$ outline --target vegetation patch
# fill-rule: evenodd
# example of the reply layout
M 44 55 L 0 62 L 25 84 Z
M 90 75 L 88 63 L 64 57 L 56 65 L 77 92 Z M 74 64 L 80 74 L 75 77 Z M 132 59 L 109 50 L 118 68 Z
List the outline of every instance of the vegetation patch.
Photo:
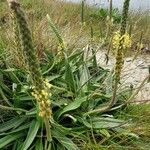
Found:
M 0 149 L 6 150 L 10 149 L 15 150 L 30 150 L 34 149 L 39 150 L 111 150 L 118 150 L 122 149 L 127 150 L 133 149 L 140 150 L 148 150 L 150 146 L 148 141 L 150 137 L 149 114 L 149 105 L 145 104 L 141 105 L 131 105 L 130 103 L 149 77 L 149 74 L 137 90 L 133 90 L 132 87 L 120 88 L 121 82 L 120 80 L 122 71 L 124 54 L 126 50 L 132 47 L 132 35 L 128 27 L 128 15 L 130 0 L 125 0 L 122 14 L 113 8 L 110 0 L 110 10 L 100 9 L 93 13 L 91 8 L 84 5 L 83 1 L 81 5 L 77 5 L 70 3 L 66 4 L 59 2 L 40 1 L 33 5 L 31 1 L 23 1 L 23 6 L 18 2 L 15 0 L 8 0 L 8 6 L 3 3 L 2 10 L 9 10 L 8 17 L 4 12 L 4 19 L 1 18 L 0 55 Z M 115 65 L 113 71 L 99 66 L 96 58 L 97 50 L 105 47 L 109 47 L 108 51 L 105 56 L 108 62 L 109 48 L 115 52 Z M 56 12 L 55 7 L 52 7 L 51 14 L 47 14 L 47 11 L 50 7 L 50 3 L 61 8 L 63 4 L 62 15 L 57 18 L 56 24 L 52 19 Z M 97 36 L 94 29 L 98 27 L 96 25 L 99 21 L 106 25 L 106 29 Z M 68 22 L 68 18 L 73 17 L 68 12 L 71 8 L 75 16 L 74 20 Z M 142 37 L 141 35 L 137 48 L 138 52 L 142 49 Z M 64 34 L 68 31 L 72 39 L 67 41 Z M 81 37 L 85 36 L 83 40 L 77 40 L 78 36 L 73 33 L 80 33 Z M 77 20 L 81 20 L 76 25 L 80 31 L 75 30 L 73 25 Z M 85 9 L 90 11 L 90 19 L 86 20 L 89 14 L 85 13 Z M 97 48 L 95 44 L 100 37 L 99 41 L 101 46 Z M 45 5 L 45 9 L 39 10 L 42 3 Z M 90 35 L 86 34 L 90 26 Z M 24 5 L 27 14 L 23 9 Z M 57 25 L 61 25 L 61 30 Z M 80 10 L 81 14 L 77 15 Z M 40 21 L 41 25 L 37 25 Z M 94 26 L 91 25 L 94 21 Z M 90 25 L 85 25 L 90 22 Z

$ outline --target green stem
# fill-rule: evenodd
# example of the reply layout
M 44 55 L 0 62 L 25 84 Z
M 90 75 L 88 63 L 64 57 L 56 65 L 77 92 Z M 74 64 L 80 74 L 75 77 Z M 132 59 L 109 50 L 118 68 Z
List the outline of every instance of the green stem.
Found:
M 0 109 L 11 110 L 15 111 L 19 111 L 27 113 L 29 111 L 19 108 L 10 107 L 6 106 L 0 105 Z
M 148 75 L 142 82 L 137 89 L 130 97 L 126 102 L 118 106 L 111 109 L 111 111 L 118 109 L 124 106 L 125 106 L 130 103 L 130 101 L 134 99 L 135 97 L 139 92 L 142 88 L 146 82 L 150 77 L 150 75 Z
M 47 137 L 47 141 L 51 142 L 52 141 L 51 132 L 50 128 L 49 119 L 45 117 L 44 119 L 46 130 Z
M 95 113 L 102 113 L 107 111 L 110 110 L 111 107 L 117 102 L 116 99 L 117 92 L 118 86 L 120 79 L 120 74 L 122 67 L 122 62 L 123 58 L 122 54 L 123 46 L 124 39 L 123 37 L 120 41 L 119 47 L 117 51 L 116 64 L 116 68 L 117 72 L 115 72 L 115 75 L 113 95 L 109 103 L 105 106 L 101 108 L 90 111 L 84 114 L 87 115 Z M 123 8 L 122 19 L 121 25 L 120 32 L 121 37 L 125 34 L 126 30 L 127 19 L 128 17 L 129 4 L 130 0 L 124 0 L 124 4 Z M 111 6 L 112 8 L 111 4 L 112 6 L 112 1 L 110 1 L 110 9 L 112 9 Z M 119 72 L 118 70 L 119 67 Z
M 5 102 L 8 104 L 6 105 L 13 106 L 9 101 L 3 92 L 3 91 L 0 87 L 0 94 Z

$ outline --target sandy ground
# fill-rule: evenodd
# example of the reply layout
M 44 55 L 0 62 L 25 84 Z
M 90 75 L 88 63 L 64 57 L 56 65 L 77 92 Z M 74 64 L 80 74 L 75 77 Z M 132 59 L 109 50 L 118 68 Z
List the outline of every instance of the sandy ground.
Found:
M 133 61 L 133 57 L 129 57 L 124 59 L 124 65 L 122 73 L 121 82 L 122 84 L 126 84 L 128 86 L 133 85 L 134 89 L 137 89 L 142 82 L 148 75 L 149 74 L 148 67 L 150 64 L 150 55 L 146 54 L 144 54 L 138 57 Z M 137 102 L 146 102 L 150 101 L 150 83 L 146 82 L 138 94 L 134 99 Z M 115 61 L 113 56 L 109 56 L 109 61 L 107 65 L 106 66 L 105 59 L 105 52 L 103 51 L 101 51 L 97 53 L 97 61 L 98 61 L 100 66 L 111 69 L 114 67 Z

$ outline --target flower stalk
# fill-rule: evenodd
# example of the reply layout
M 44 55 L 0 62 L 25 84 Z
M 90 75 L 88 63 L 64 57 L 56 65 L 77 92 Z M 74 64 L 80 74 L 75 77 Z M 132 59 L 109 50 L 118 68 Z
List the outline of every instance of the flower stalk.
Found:
M 113 45 L 116 50 L 117 50 L 116 57 L 116 61 L 114 75 L 113 93 L 113 95 L 111 99 L 107 105 L 101 108 L 92 110 L 84 114 L 86 116 L 95 113 L 102 113 L 107 111 L 111 109 L 111 108 L 116 102 L 116 97 L 117 93 L 118 85 L 120 81 L 121 69 L 122 71 L 123 63 L 123 52 L 130 44 L 129 34 L 126 33 L 126 29 L 128 14 L 130 0 L 124 0 L 124 3 L 122 17 L 121 27 L 119 32 L 116 32 L 116 34 L 113 40 Z
M 128 15 L 129 7 L 130 0 L 124 0 L 123 11 L 122 15 L 122 19 L 120 31 L 118 34 L 118 40 L 119 42 L 117 48 L 116 46 L 117 50 L 116 59 L 115 69 L 114 78 L 115 76 L 114 81 L 114 89 L 112 98 L 110 102 L 109 107 L 112 107 L 116 102 L 116 96 L 118 85 L 118 84 L 120 81 L 121 72 L 123 65 L 123 53 L 126 48 L 129 47 L 131 40 L 130 42 L 129 34 L 127 34 L 126 29 Z
M 49 90 L 51 86 L 48 82 L 48 81 L 43 79 L 38 61 L 35 50 L 33 46 L 32 38 L 31 37 L 31 33 L 28 27 L 28 26 L 24 13 L 21 9 L 20 4 L 15 0 L 8 0 L 8 3 L 12 12 L 14 17 L 13 18 L 16 24 L 15 28 L 16 30 L 17 36 L 16 34 L 18 44 L 19 44 L 23 53 L 25 60 L 25 65 L 26 65 L 32 82 L 33 88 L 33 92 L 31 93 L 34 97 L 36 99 L 39 111 L 39 116 L 42 117 L 45 123 L 47 135 L 47 140 L 50 141 L 51 141 L 50 121 L 52 117 L 51 103 L 50 99 L 51 93 L 49 93 Z

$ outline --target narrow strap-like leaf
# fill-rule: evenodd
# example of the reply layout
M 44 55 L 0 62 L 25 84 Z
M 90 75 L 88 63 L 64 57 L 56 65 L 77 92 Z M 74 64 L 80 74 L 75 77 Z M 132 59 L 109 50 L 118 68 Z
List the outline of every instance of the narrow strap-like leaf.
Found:
M 29 129 L 27 137 L 21 149 L 22 150 L 27 150 L 30 146 L 35 138 L 40 126 L 40 123 L 38 121 L 34 120 L 33 120 L 30 126 L 30 129 Z
M 4 147 L 13 141 L 14 141 L 24 135 L 24 133 L 17 133 L 9 135 L 8 135 L 0 139 L 0 149 L 4 148 Z
M 22 118 L 17 117 L 13 119 L 3 123 L 3 124 L 0 125 L 0 133 L 2 133 L 3 131 L 3 133 L 8 130 L 13 129 L 11 128 L 16 128 L 17 127 L 21 124 L 26 120 L 26 117 Z

